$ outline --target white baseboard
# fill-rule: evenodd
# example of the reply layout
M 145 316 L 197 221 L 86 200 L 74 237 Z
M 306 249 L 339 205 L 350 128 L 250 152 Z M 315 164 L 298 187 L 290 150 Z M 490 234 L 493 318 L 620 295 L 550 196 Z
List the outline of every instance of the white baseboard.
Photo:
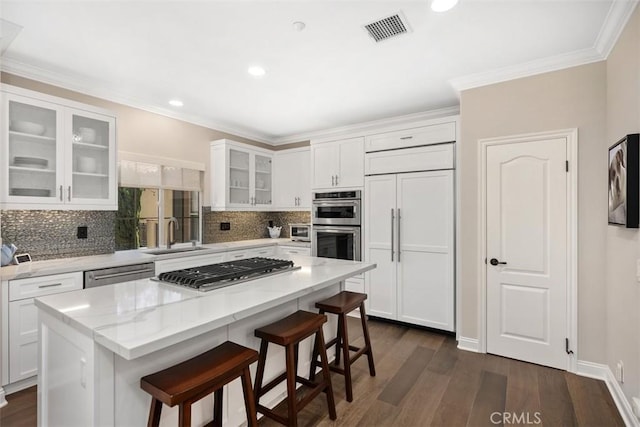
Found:
M 14 383 L 5 385 L 4 388 L 7 395 L 9 395 L 33 386 L 37 385 L 37 380 L 38 378 L 37 375 Z
M 584 361 L 578 361 L 576 374 L 587 377 L 603 380 L 606 384 L 611 395 L 626 426 L 640 427 L 640 423 L 633 413 L 632 407 L 615 377 L 609 366 L 604 364 L 600 364 Z
M 7 402 L 5 396 L 5 392 L 3 388 L 1 386 L 0 389 L 0 408 L 1 408 L 7 405 Z
M 479 351 L 479 343 L 478 339 L 467 338 L 465 337 L 460 336 L 458 339 L 458 349 L 466 351 L 474 352 L 478 353 Z

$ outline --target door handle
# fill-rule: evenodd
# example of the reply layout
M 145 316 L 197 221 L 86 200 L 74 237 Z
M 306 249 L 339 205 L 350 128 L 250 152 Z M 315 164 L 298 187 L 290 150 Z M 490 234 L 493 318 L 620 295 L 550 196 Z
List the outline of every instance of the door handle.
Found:
M 61 203 L 63 200 L 63 187 L 64 186 L 60 185 L 59 190 L 60 195 L 59 196 Z
M 68 186 L 68 200 L 70 203 L 71 199 L 71 186 Z
M 337 174 L 335 177 L 335 185 L 337 186 L 339 182 L 339 177 Z
M 335 175 L 332 175 L 332 186 L 335 186 Z
M 391 208 L 391 260 L 393 263 L 394 259 L 394 230 L 395 226 L 394 221 L 395 219 L 394 214 L 394 210 L 395 209 Z
M 397 259 L 398 257 L 398 264 L 401 260 L 401 211 L 399 207 L 398 210 L 398 219 L 397 223 L 398 233 L 398 254 Z
M 505 265 L 508 263 L 506 262 L 501 262 L 496 259 L 497 258 L 493 258 L 490 260 L 490 264 L 494 266 L 501 265 Z

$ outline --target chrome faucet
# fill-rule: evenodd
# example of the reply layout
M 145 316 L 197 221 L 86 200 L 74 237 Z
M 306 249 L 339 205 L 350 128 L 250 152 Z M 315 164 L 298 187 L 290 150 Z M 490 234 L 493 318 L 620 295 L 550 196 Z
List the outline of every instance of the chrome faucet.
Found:
M 177 243 L 173 240 L 171 240 L 171 231 L 172 229 L 171 224 L 174 223 L 173 232 L 174 240 L 175 238 L 175 233 L 179 228 L 179 224 L 176 218 L 175 217 L 171 217 L 168 219 L 167 232 L 166 238 L 167 244 L 166 248 L 169 249 L 171 248 L 171 245 Z

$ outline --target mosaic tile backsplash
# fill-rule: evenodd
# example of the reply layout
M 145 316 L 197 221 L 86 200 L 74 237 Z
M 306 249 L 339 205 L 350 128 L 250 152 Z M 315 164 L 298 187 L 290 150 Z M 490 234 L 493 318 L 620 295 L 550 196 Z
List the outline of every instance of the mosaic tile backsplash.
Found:
M 209 207 L 203 207 L 203 243 L 216 243 L 252 239 L 265 238 L 269 237 L 267 228 L 269 221 L 273 221 L 273 226 L 283 226 L 280 238 L 290 238 L 288 224 L 293 223 L 310 223 L 311 216 L 309 211 L 300 211 L 260 212 L 253 211 L 247 212 L 225 212 L 211 211 Z M 220 222 L 229 222 L 231 226 L 230 230 L 224 231 L 220 230 Z
M 29 253 L 34 261 L 111 253 L 115 252 L 114 223 L 116 215 L 116 211 L 66 211 L 44 210 L 8 210 L 0 212 L 1 236 L 4 244 L 14 243 L 18 248 L 18 253 Z M 77 239 L 77 230 L 78 226 L 88 226 L 88 235 L 86 239 Z
M 114 227 L 116 211 L 63 211 L 31 210 L 2 210 L 0 216 L 2 243 L 7 244 L 12 243 L 16 245 L 19 253 L 30 253 L 34 261 L 61 258 L 113 253 L 115 249 Z M 203 243 L 216 243 L 269 237 L 267 228 L 269 221 L 273 221 L 274 225 L 283 227 L 281 237 L 289 238 L 288 223 L 310 223 L 310 212 L 212 212 L 208 206 L 203 208 Z M 78 226 L 88 226 L 88 239 L 77 239 L 77 230 Z M 220 222 L 229 222 L 232 230 L 220 231 Z

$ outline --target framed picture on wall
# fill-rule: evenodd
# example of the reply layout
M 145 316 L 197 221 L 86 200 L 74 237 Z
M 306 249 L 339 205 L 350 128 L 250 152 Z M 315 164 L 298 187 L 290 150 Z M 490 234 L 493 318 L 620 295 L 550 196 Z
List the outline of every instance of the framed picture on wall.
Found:
M 639 144 L 639 134 L 628 134 L 609 148 L 608 163 L 608 223 L 614 225 L 620 225 L 629 228 L 638 228 L 639 224 L 640 175 L 639 166 L 640 161 Z

